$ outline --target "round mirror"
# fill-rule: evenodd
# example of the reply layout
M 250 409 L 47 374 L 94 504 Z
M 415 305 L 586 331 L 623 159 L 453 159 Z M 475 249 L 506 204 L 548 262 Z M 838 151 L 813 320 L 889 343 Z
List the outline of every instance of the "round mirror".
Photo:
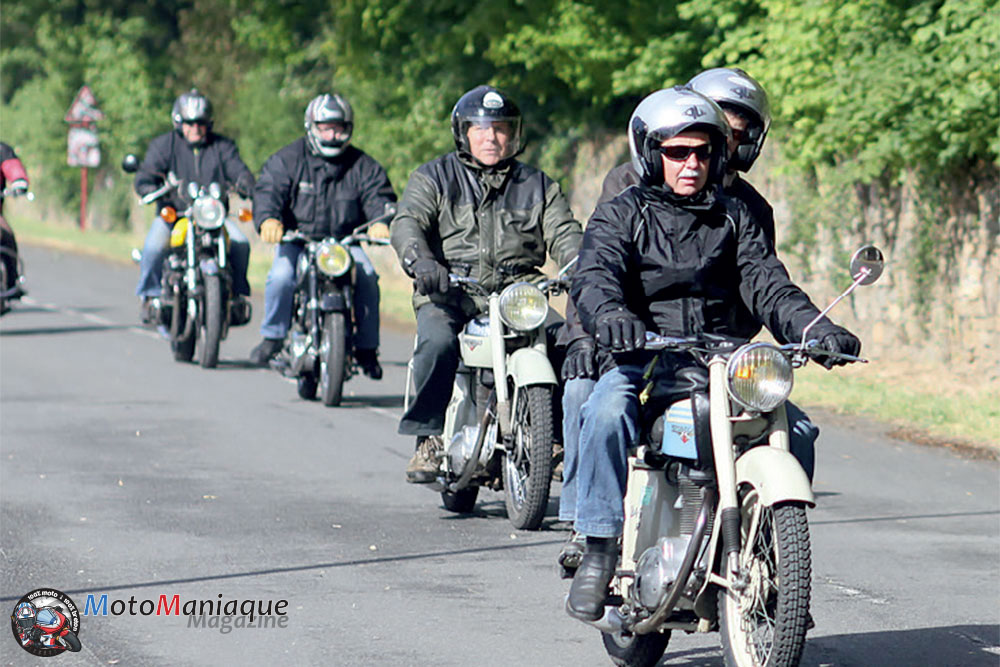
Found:
M 851 260 L 850 267 L 850 272 L 853 279 L 856 280 L 863 276 L 859 283 L 861 285 L 868 285 L 874 283 L 880 276 L 884 267 L 884 259 L 881 250 L 875 246 L 871 245 L 867 245 L 862 247 L 855 252 Z
M 137 158 L 134 154 L 127 154 L 122 161 L 122 168 L 125 172 L 129 173 L 133 173 L 137 171 L 139 166 L 139 162 Z
M 188 195 L 192 201 L 198 197 L 199 193 L 199 186 L 195 182 L 191 181 L 188 184 Z

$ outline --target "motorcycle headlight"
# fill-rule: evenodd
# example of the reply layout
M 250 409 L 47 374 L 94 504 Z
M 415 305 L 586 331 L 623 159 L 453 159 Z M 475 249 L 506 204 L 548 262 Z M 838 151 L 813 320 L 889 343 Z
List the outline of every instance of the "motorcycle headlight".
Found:
M 219 228 L 223 224 L 225 217 L 225 210 L 221 201 L 210 197 L 200 197 L 196 199 L 192 208 L 192 213 L 195 223 L 200 227 L 207 230 L 211 230 Z
M 545 322 L 548 311 L 548 302 L 546 296 L 538 287 L 526 282 L 519 282 L 511 285 L 504 289 L 499 298 L 499 310 L 502 321 L 513 329 L 528 332 L 540 326 Z
M 320 244 L 317 253 L 317 265 L 321 272 L 332 277 L 338 277 L 347 272 L 351 264 L 351 258 L 348 250 L 341 244 L 331 241 L 325 241 Z
M 793 372 L 789 360 L 774 346 L 767 343 L 756 343 L 743 346 L 731 356 L 727 364 L 727 389 L 732 399 L 745 408 L 760 412 L 772 411 L 788 399 L 793 386 Z

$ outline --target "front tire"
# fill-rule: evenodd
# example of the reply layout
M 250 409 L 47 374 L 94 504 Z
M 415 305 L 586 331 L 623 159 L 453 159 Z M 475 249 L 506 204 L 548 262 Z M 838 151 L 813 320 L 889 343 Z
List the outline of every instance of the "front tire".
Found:
M 721 639 L 726 667 L 793 667 L 799 663 L 804 645 L 810 601 L 811 573 L 811 552 L 805 505 L 801 503 L 784 503 L 770 507 L 762 506 L 755 491 L 751 489 L 741 494 L 741 540 L 740 567 L 749 579 L 746 589 L 739 592 L 721 589 L 718 596 Z
M 653 633 L 641 635 L 624 635 L 620 633 L 602 633 L 602 639 L 607 653 L 614 664 L 623 667 L 653 667 L 659 662 L 667 647 L 671 635 L 670 630 L 659 633 Z
M 79 652 L 82 648 L 82 644 L 76 635 L 71 630 L 61 637 L 61 639 L 66 645 L 70 652 Z
M 320 349 L 320 384 L 322 400 L 325 406 L 338 406 L 342 399 L 343 386 L 346 372 L 346 350 L 347 346 L 346 319 L 344 313 L 333 312 L 326 314 Z
M 202 315 L 198 330 L 199 341 L 197 345 L 200 365 L 204 368 L 214 368 L 218 365 L 219 352 L 223 328 L 223 304 L 222 283 L 220 277 L 216 275 L 204 275 L 204 282 L 205 295 Z
M 520 388 L 511 418 L 513 433 L 514 449 L 504 456 L 503 471 L 506 509 L 511 522 L 517 529 L 536 530 L 544 517 L 548 502 L 553 465 L 552 451 L 554 435 L 552 387 L 545 385 L 537 385 Z

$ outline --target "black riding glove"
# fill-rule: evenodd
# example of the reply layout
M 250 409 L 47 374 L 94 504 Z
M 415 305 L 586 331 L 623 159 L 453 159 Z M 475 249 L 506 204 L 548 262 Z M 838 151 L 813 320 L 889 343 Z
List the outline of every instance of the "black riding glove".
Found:
M 644 323 L 631 313 L 625 310 L 614 310 L 599 316 L 596 321 L 596 336 L 598 344 L 615 352 L 626 352 L 644 348 L 646 331 Z
M 858 356 L 861 349 L 861 341 L 847 329 L 835 325 L 819 339 L 819 349 L 827 351 Z M 833 367 L 848 364 L 849 360 L 835 357 L 819 356 L 815 360 L 829 370 Z
M 594 379 L 596 375 L 595 354 L 595 343 L 590 337 L 577 339 L 570 344 L 561 371 L 563 381 L 574 379 Z
M 411 269 L 415 283 L 420 294 L 427 295 L 437 292 L 444 293 L 449 290 L 449 277 L 448 270 L 434 259 L 424 258 L 415 261 L 412 265 Z

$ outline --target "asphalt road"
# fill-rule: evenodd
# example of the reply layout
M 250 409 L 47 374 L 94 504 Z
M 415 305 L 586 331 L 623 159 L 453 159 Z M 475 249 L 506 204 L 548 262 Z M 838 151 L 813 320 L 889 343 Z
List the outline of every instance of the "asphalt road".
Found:
M 294 385 L 269 370 L 249 368 L 244 360 L 257 338 L 256 324 L 230 332 L 217 371 L 173 362 L 166 342 L 137 325 L 136 268 L 33 247 L 25 247 L 30 296 L 0 321 L 0 547 L 3 565 L 0 605 L 12 610 L 18 598 L 36 588 L 55 587 L 83 607 L 89 595 L 126 602 L 126 614 L 82 617 L 82 653 L 58 656 L 60 665 L 607 665 L 598 632 L 564 615 L 565 583 L 556 577 L 555 558 L 568 527 L 555 521 L 555 500 L 541 532 L 516 532 L 505 519 L 501 495 L 483 491 L 476 514 L 462 518 L 443 511 L 437 494 L 404 483 L 403 469 L 412 449 L 412 439 L 395 434 L 412 334 L 385 330 L 383 344 L 384 381 L 353 378 L 344 407 L 330 409 L 298 399 Z M 888 439 L 877 425 L 814 414 L 821 428 L 816 481 L 819 505 L 810 515 L 814 554 L 813 617 L 803 665 L 1000 665 L 1000 487 L 997 465 Z M 194 628 L 185 616 L 129 615 L 128 599 L 158 601 L 161 595 L 182 601 L 287 601 L 285 627 Z M 662 665 L 721 666 L 717 635 L 675 635 Z M 11 638 L 0 640 L 2 664 L 36 664 Z

